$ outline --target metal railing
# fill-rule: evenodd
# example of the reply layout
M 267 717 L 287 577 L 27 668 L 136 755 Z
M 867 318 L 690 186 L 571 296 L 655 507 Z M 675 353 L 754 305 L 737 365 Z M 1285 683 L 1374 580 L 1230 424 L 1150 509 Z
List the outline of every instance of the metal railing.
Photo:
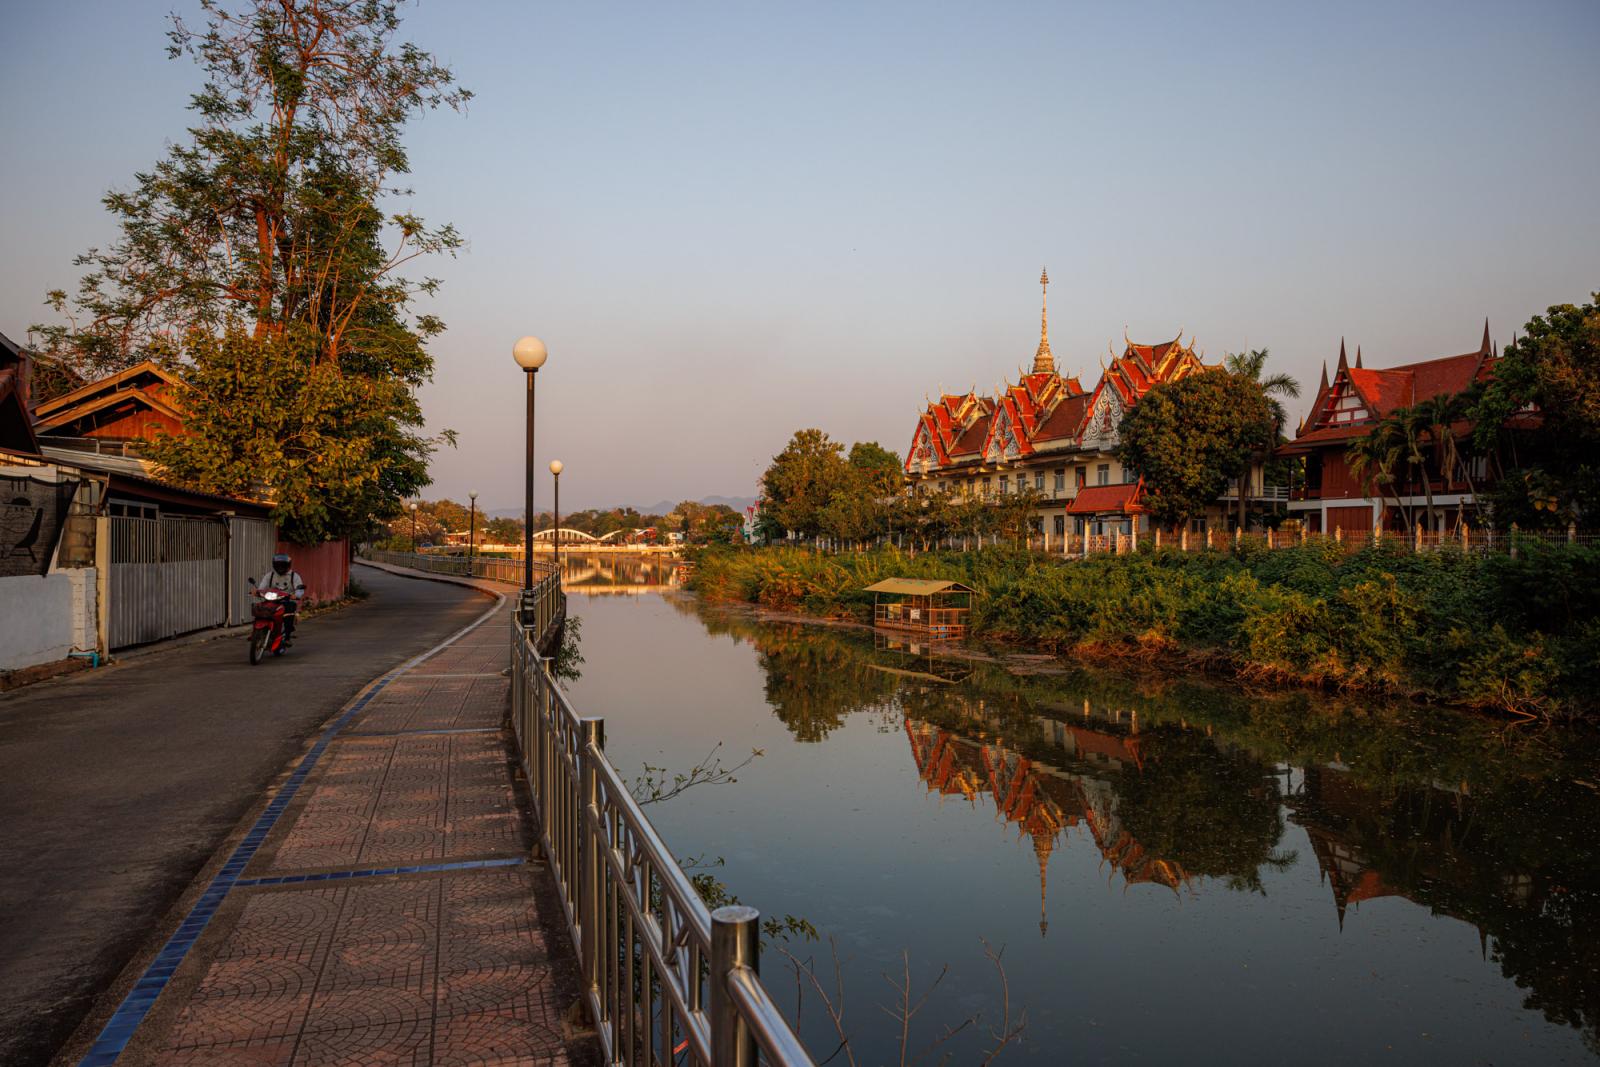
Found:
M 522 559 L 491 557 L 442 554 L 408 553 L 372 550 L 364 553 L 366 557 L 375 561 L 427 572 L 462 577 L 477 577 L 513 585 L 521 585 L 525 576 Z M 554 562 L 534 560 L 534 571 L 536 579 L 554 571 Z
M 759 975 L 759 911 L 734 905 L 710 911 L 634 798 L 631 788 L 605 757 L 603 719 L 579 716 L 551 672 L 551 660 L 538 651 L 565 608 L 560 576 L 555 564 L 536 561 L 534 588 L 518 591 L 512 626 L 512 718 L 520 765 L 528 783 L 539 835 L 579 957 L 585 998 L 608 1063 L 668 1067 L 688 1062 L 708 1067 L 814 1067 L 814 1063 L 761 983 Z M 522 583 L 522 561 L 463 557 L 372 551 L 365 553 L 371 560 L 428 572 Z
M 812 1061 L 758 979 L 759 913 L 742 905 L 710 911 L 636 801 L 629 785 L 604 756 L 604 721 L 578 715 L 538 651 L 539 623 L 516 624 L 513 660 L 512 717 L 522 766 L 528 780 L 541 841 L 579 954 L 586 999 L 609 1063 L 660 1066 L 687 1062 L 716 1067 L 752 1067 L 760 1061 L 779 1067 L 811 1067 Z M 547 614 L 538 602 L 559 596 L 559 576 L 552 573 L 537 584 L 522 614 L 537 620 Z

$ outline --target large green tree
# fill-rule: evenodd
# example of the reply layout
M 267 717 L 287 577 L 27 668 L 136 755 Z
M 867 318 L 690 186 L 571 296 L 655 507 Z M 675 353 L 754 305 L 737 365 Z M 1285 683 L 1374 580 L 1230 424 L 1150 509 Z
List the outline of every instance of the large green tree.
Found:
M 1145 504 L 1157 522 L 1167 525 L 1184 523 L 1203 514 L 1207 505 L 1216 500 L 1231 480 L 1247 472 L 1252 455 L 1271 447 L 1276 437 L 1277 418 L 1260 385 L 1246 376 L 1222 370 L 1212 370 L 1153 387 L 1123 419 L 1120 430 L 1119 458 L 1144 478 Z
M 804 429 L 796 432 L 783 450 L 774 457 L 762 479 L 762 533 L 770 539 L 783 539 L 787 530 L 812 538 L 822 531 L 821 514 L 834 495 L 847 481 L 849 473 L 840 445 L 819 429 Z
M 431 55 L 398 39 L 398 4 L 381 0 L 245 0 L 227 9 L 203 0 L 199 25 L 174 16 L 169 53 L 197 63 L 203 84 L 190 101 L 197 124 L 129 188 L 103 200 L 120 228 L 116 241 L 78 257 L 86 272 L 74 294 L 52 291 L 48 300 L 67 321 L 35 328 L 51 362 L 91 377 L 149 358 L 180 369 L 191 381 L 181 397 L 189 428 L 203 427 L 210 440 L 165 445 L 155 458 L 171 475 L 204 490 L 240 492 L 246 474 L 276 505 L 287 535 L 307 541 L 359 532 L 426 482 L 426 459 L 436 442 L 422 436 L 415 391 L 433 372 L 425 341 L 444 327 L 434 316 L 412 312 L 414 299 L 437 288 L 436 279 L 403 277 L 402 268 L 419 256 L 453 252 L 460 240 L 451 226 L 431 227 L 397 204 L 409 192 L 396 184 L 410 169 L 400 134 L 409 118 L 439 106 L 459 108 L 469 96 Z M 289 425 L 266 415 L 246 415 L 237 405 L 286 396 L 307 404 Z M 255 374 L 270 368 L 277 384 L 229 381 L 228 364 Z M 257 435 L 288 430 L 301 436 L 278 447 Z M 302 454 L 310 439 L 325 453 L 313 459 Z
M 1600 293 L 1595 293 L 1588 305 L 1557 305 L 1528 322 L 1524 336 L 1505 348 L 1490 380 L 1475 390 L 1467 406 L 1475 425 L 1474 446 L 1498 459 L 1502 478 L 1489 495 L 1495 523 L 1503 527 L 1514 521 L 1526 526 L 1579 520 L 1592 525 L 1600 513 Z
M 852 445 L 847 457 L 850 467 L 865 477 L 870 491 L 881 497 L 887 497 L 899 492 L 905 481 L 902 463 L 898 454 L 874 442 L 858 442 Z

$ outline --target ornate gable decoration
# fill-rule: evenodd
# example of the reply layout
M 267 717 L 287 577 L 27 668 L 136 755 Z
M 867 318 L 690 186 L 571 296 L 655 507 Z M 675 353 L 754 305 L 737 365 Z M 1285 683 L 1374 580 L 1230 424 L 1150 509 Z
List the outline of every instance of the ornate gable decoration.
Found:
M 984 462 L 993 463 L 1017 459 L 1021 452 L 1017 428 L 1008 409 L 1003 406 L 997 411 L 985 448 Z
M 913 450 L 912 465 L 920 473 L 925 474 L 939 463 L 937 451 L 932 436 L 932 431 L 925 421 L 919 430 Z
M 1120 442 L 1118 429 L 1124 409 L 1115 389 L 1108 389 L 1102 385 L 1086 419 L 1081 437 L 1083 447 L 1109 451 Z

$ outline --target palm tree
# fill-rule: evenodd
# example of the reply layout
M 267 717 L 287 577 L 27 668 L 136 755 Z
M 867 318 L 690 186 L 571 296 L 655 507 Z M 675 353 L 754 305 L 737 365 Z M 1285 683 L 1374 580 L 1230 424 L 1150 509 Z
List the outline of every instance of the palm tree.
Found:
M 1380 509 L 1385 505 L 1384 486 L 1393 486 L 1395 469 L 1406 455 L 1405 433 L 1392 414 L 1373 424 L 1367 434 L 1350 442 L 1346 451 L 1347 463 L 1351 474 L 1369 494 L 1376 486 Z M 1410 526 L 1410 514 L 1403 504 L 1400 495 L 1395 492 L 1395 503 L 1407 525 Z
M 1282 439 L 1287 420 L 1287 412 L 1278 397 L 1299 398 L 1300 386 L 1297 380 L 1288 374 L 1280 372 L 1263 377 L 1269 353 L 1267 348 L 1247 352 L 1226 354 L 1224 358 L 1224 367 L 1230 373 L 1254 383 L 1266 398 L 1273 412 L 1275 421 L 1274 445 Z M 1239 480 L 1239 523 L 1241 530 L 1246 522 L 1249 475 L 1248 470 Z M 1264 453 L 1258 452 L 1252 456 L 1252 467 L 1257 460 L 1264 461 Z
M 1421 478 L 1425 498 L 1428 523 L 1432 526 L 1434 509 L 1430 474 L 1428 468 L 1428 444 L 1436 444 L 1430 412 L 1420 404 L 1411 408 L 1399 409 L 1390 415 L 1399 429 L 1408 471 L 1415 471 Z M 1412 525 L 1408 516 L 1408 531 Z
M 1467 398 L 1461 394 L 1439 394 L 1416 405 L 1419 417 L 1426 427 L 1434 446 L 1436 464 L 1440 472 L 1453 480 L 1458 470 L 1471 495 L 1476 501 L 1476 489 L 1471 477 L 1470 467 L 1457 439 L 1453 427 L 1455 423 L 1467 417 Z

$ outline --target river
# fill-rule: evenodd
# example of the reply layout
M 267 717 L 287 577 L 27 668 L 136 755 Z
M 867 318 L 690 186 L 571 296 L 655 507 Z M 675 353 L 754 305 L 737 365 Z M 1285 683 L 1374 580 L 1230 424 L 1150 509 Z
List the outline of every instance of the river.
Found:
M 740 606 L 710 605 L 674 587 L 669 568 L 657 561 L 573 557 L 567 562 L 571 614 L 579 620 L 580 676 L 568 686 L 577 708 L 606 718 L 607 753 L 626 776 L 648 764 L 684 772 L 714 750 L 727 765 L 761 752 L 730 784 L 705 785 L 645 809 L 680 858 L 698 857 L 736 897 L 770 915 L 798 915 L 822 936 L 775 943 L 814 965 L 830 998 L 843 988 L 843 1020 L 856 1064 L 899 1063 L 898 984 L 909 960 L 913 1003 L 948 968 L 911 1025 L 913 1052 L 973 1014 L 981 1017 L 931 1053 L 926 1062 L 980 1063 L 1008 1003 L 985 943 L 1001 954 L 1013 1024 L 1026 1012 L 1026 1027 L 997 1063 L 1595 1063 L 1600 1053 L 1600 748 L 1587 733 L 1520 727 L 1438 709 L 1338 699 L 1304 692 L 1252 694 L 1227 685 L 1148 672 L 1085 670 L 1059 659 L 978 648 L 942 656 L 860 629 L 772 619 Z M 799 1029 L 819 1061 L 839 1043 L 819 995 L 807 986 Z M 784 1010 L 795 1011 L 796 977 L 778 947 L 767 946 L 762 974 Z

